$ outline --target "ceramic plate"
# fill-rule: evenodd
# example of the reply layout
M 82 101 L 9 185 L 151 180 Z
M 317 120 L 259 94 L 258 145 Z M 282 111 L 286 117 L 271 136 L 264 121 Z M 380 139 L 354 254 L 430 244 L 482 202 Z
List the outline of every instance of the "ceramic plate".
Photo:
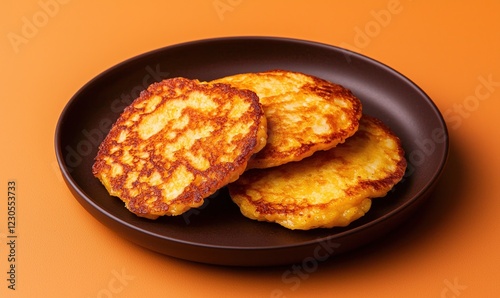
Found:
M 302 40 L 266 37 L 232 37 L 195 41 L 166 47 L 136 56 L 105 71 L 86 84 L 71 98 L 61 114 L 56 130 L 55 140 L 56 154 L 65 181 L 79 203 L 100 222 L 128 240 L 157 252 L 182 259 L 212 264 L 242 266 L 261 266 L 299 263 L 312 258 L 324 258 L 354 249 L 380 237 L 406 219 L 431 192 L 444 168 L 448 152 L 448 134 L 442 116 L 430 98 L 409 79 L 386 65 L 364 56 L 333 46 Z M 98 146 L 122 111 L 146 87 L 155 81 L 178 76 L 202 80 L 209 80 L 238 73 L 272 70 L 283 69 L 307 73 L 342 85 L 350 89 L 363 103 L 363 112 L 379 118 L 401 138 L 408 162 L 407 172 L 403 180 L 384 198 L 374 200 L 371 210 L 363 217 L 347 227 L 304 231 L 292 231 L 275 224 L 250 220 L 241 215 L 237 206 L 231 201 L 225 187 L 210 197 L 201 208 L 190 210 L 182 216 L 161 218 L 155 221 L 140 218 L 129 212 L 118 198 L 110 197 L 104 187 L 91 173 L 91 168 Z M 106 239 L 102 239 L 102 245 L 107 245 Z

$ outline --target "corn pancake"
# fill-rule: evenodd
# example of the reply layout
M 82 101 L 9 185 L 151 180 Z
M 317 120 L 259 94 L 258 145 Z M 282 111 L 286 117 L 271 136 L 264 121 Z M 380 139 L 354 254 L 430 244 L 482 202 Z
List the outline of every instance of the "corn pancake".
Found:
M 266 144 L 266 120 L 257 96 L 251 91 L 237 89 L 225 84 L 209 84 L 183 78 L 174 78 L 150 85 L 120 116 L 100 146 L 92 169 L 94 174 L 103 184 L 111 195 L 119 197 L 130 211 L 141 217 L 153 219 L 165 215 L 179 215 L 191 208 L 201 206 L 204 199 L 228 183 L 236 180 L 245 169 L 249 158 Z
M 266 146 L 249 162 L 248 169 L 273 167 L 293 161 L 298 161 L 311 155 L 317 150 L 327 150 L 343 142 L 357 130 L 362 112 L 361 102 L 347 89 L 319 78 L 301 73 L 281 70 L 274 70 L 265 72 L 239 74 L 218 79 L 213 82 L 229 83 L 236 88 L 253 90 L 259 97 L 268 122 L 268 137 Z
M 314 155 L 299 162 L 286 164 L 275 168 L 250 170 L 228 186 L 232 200 L 239 206 L 243 216 L 261 221 L 275 222 L 287 228 L 306 230 L 316 228 L 330 228 L 336 226 L 346 226 L 366 213 L 371 208 L 371 198 L 385 196 L 392 187 L 402 179 L 406 168 L 406 162 L 400 141 L 380 120 L 363 115 L 358 132 L 343 143 L 332 149 L 314 153 Z

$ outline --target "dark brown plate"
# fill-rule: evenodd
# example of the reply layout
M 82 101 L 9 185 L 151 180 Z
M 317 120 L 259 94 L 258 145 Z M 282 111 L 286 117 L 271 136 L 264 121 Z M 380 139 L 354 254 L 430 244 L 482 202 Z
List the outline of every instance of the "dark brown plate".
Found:
M 430 98 L 417 86 L 398 72 L 370 58 L 333 46 L 300 40 L 265 37 L 234 37 L 195 41 L 158 49 L 127 60 L 103 72 L 80 89 L 71 99 L 61 114 L 56 130 L 55 141 L 57 159 L 66 183 L 80 204 L 98 220 L 128 240 L 162 254 L 193 261 L 223 265 L 258 266 L 298 263 L 314 259 L 322 260 L 329 256 L 351 250 L 380 237 L 410 215 L 427 196 L 435 185 L 445 165 L 448 153 L 448 134 L 442 116 Z M 99 144 L 123 109 L 151 82 L 178 76 L 208 80 L 237 73 L 271 70 L 277 68 L 307 73 L 345 86 L 361 99 L 364 113 L 377 117 L 386 123 L 401 138 L 409 164 L 404 180 L 383 199 L 374 200 L 372 209 L 362 218 L 344 228 L 321 229 L 306 231 L 290 231 L 276 224 L 253 221 L 242 216 L 223 188 L 201 207 L 178 217 L 165 217 L 155 221 L 139 218 L 128 211 L 120 200 L 110 196 L 98 180 L 91 174 L 91 166 Z M 107 245 L 104 238 L 101 245 Z

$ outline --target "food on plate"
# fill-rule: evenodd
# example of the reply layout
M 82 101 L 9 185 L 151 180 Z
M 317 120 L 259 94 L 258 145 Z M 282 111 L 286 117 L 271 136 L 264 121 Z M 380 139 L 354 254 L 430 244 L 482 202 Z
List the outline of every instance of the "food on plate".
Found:
M 245 169 L 250 158 L 265 145 L 267 136 L 267 124 L 262 107 L 256 94 L 250 91 L 237 89 L 226 84 L 205 83 L 184 78 L 172 78 L 151 85 L 123 111 L 100 146 L 92 169 L 93 173 L 102 183 L 111 195 L 120 198 L 128 209 L 138 216 L 153 219 L 165 215 L 179 215 L 192 208 L 201 206 L 206 198 L 228 183 L 236 180 Z
M 297 72 L 282 70 L 274 70 L 264 72 L 235 74 L 211 82 L 226 83 L 238 88 L 251 90 L 257 94 L 263 107 L 268 124 L 268 137 L 266 146 L 249 162 L 248 168 L 268 168 L 294 161 L 298 161 L 311 155 L 318 150 L 327 150 L 344 141 L 356 132 L 362 112 L 361 102 L 347 89 L 341 86 L 313 76 Z
M 358 131 L 343 143 L 327 151 L 318 151 L 306 159 L 267 169 L 256 169 L 245 172 L 239 179 L 228 185 L 230 196 L 239 207 L 243 215 L 251 219 L 278 223 L 286 228 L 304 230 L 316 228 L 329 228 L 337 226 L 346 226 L 366 213 L 371 208 L 371 199 L 384 196 L 402 179 L 406 168 L 406 162 L 400 140 L 378 119 L 364 115 L 361 119 Z
M 406 169 L 406 162 L 400 140 L 382 121 L 362 113 L 362 103 L 349 90 L 341 86 L 307 74 L 282 70 L 274 70 L 265 72 L 237 74 L 208 82 L 178 77 L 152 84 L 123 111 L 100 146 L 92 170 L 110 194 L 121 199 L 128 210 L 141 217 L 153 219 L 166 215 L 174 216 L 203 205 L 204 200 L 226 185 L 232 200 L 238 205 L 242 214 L 250 219 L 277 223 L 291 230 L 304 230 L 347 226 L 367 213 L 371 207 L 372 199 L 385 196 L 402 178 Z

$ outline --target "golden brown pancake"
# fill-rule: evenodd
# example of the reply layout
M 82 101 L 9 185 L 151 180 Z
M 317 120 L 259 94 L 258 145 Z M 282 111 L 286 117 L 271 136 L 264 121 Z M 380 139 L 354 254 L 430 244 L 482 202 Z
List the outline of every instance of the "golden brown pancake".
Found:
M 380 120 L 367 116 L 363 116 L 358 130 L 355 135 L 336 147 L 327 151 L 320 151 L 301 161 L 267 169 L 258 169 L 247 171 L 236 181 L 228 186 L 232 199 L 240 208 L 243 215 L 251 219 L 262 221 L 275 222 L 287 228 L 305 230 L 316 228 L 330 228 L 336 226 L 346 226 L 366 213 L 371 208 L 371 199 L 384 196 L 402 179 L 406 168 L 406 162 L 400 141 Z
M 311 155 L 317 150 L 327 150 L 334 147 L 352 135 L 357 130 L 362 112 L 362 107 L 360 101 L 348 89 L 313 76 L 301 73 L 281 70 L 263 72 L 239 74 L 218 79 L 212 82 L 227 83 L 238 88 L 254 91 L 259 97 L 268 122 L 268 137 L 266 146 L 249 162 L 248 168 L 266 168 L 300 160 Z
M 165 215 L 179 215 L 191 208 L 201 206 L 204 199 L 228 183 L 236 180 L 245 169 L 251 156 L 265 146 L 266 136 L 266 120 L 257 96 L 251 91 L 237 89 L 225 84 L 209 84 L 183 78 L 174 78 L 150 85 L 120 116 L 100 146 L 92 169 L 94 174 L 103 184 L 111 195 L 119 197 L 130 211 L 139 216 L 153 219 Z

